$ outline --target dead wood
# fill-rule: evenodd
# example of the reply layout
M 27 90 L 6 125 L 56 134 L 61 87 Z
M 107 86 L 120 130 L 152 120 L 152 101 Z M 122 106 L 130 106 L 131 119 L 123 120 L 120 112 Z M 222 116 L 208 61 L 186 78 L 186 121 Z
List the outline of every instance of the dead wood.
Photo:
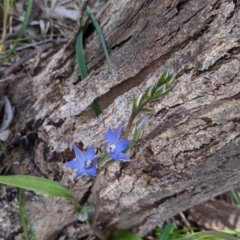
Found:
M 93 142 L 98 148 L 102 145 L 106 129 L 116 127 L 121 123 L 126 124 L 130 114 L 132 96 L 144 91 L 146 87 L 154 83 L 165 69 L 169 69 L 176 74 L 176 80 L 172 91 L 161 101 L 156 101 L 154 105 L 155 113 L 151 116 L 149 127 L 144 137 L 131 153 L 132 163 L 122 164 L 115 162 L 101 176 L 101 194 L 102 204 L 97 223 L 107 231 L 116 228 L 132 228 L 141 236 L 179 212 L 226 191 L 240 184 L 239 144 L 240 94 L 239 52 L 240 34 L 240 9 L 238 1 L 212 0 L 201 1 L 195 0 L 178 1 L 159 0 L 117 1 L 111 0 L 103 12 L 100 19 L 112 62 L 113 70 L 110 74 L 96 33 L 86 40 L 86 54 L 90 76 L 86 80 L 80 81 L 74 54 L 65 48 L 56 53 L 35 76 L 11 83 L 7 90 L 8 95 L 17 110 L 16 120 L 14 124 L 16 131 L 24 127 L 26 122 L 33 121 L 41 132 L 41 136 L 47 144 L 40 143 L 33 153 L 33 158 L 43 172 L 53 179 L 58 180 L 68 186 L 83 203 L 90 204 L 94 202 L 90 190 L 92 183 L 88 177 L 74 181 L 74 174 L 62 164 L 73 157 L 72 142 L 85 149 Z M 76 220 L 76 215 L 69 209 L 69 205 L 58 200 L 39 197 L 35 202 L 27 205 L 28 209 L 39 239 L 53 239 L 63 228 Z M 102 110 L 102 114 L 96 119 L 90 106 L 96 98 Z M 73 231 L 68 229 L 66 233 L 72 239 L 76 239 L 78 228 Z M 40 211 L 34 210 L 40 201 L 44 202 Z M 12 156 L 19 156 L 17 150 Z M 59 215 L 59 203 L 61 207 L 61 215 Z M 63 88 L 58 88 L 59 82 Z

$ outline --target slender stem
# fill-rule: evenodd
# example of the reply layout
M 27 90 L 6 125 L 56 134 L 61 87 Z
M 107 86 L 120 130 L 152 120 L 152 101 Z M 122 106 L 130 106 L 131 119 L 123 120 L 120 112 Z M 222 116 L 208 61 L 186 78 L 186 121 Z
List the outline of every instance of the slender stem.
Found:
M 125 139 L 128 139 L 129 134 L 134 120 L 135 118 L 140 112 L 144 106 L 146 106 L 147 103 L 151 101 L 152 100 L 148 100 L 144 102 L 136 109 L 136 110 L 132 112 L 130 117 L 129 120 L 125 133 Z
M 130 116 L 128 124 L 125 132 L 125 137 L 124 135 L 125 139 L 128 139 L 129 134 L 134 120 L 137 115 L 136 112 L 137 111 L 133 112 L 132 112 L 131 116 Z

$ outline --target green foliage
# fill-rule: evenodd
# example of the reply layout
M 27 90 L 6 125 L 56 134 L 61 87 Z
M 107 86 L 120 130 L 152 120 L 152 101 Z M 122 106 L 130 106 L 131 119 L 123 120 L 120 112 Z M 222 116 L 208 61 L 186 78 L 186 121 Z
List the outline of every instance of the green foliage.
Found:
M 102 30 L 100 26 L 100 25 L 95 17 L 92 13 L 90 8 L 87 6 L 86 12 L 87 14 L 90 18 L 98 34 L 100 41 L 101 44 L 106 58 L 108 63 L 109 71 L 112 71 L 111 63 L 109 55 L 107 49 L 105 41 Z M 80 0 L 80 1 L 83 5 L 84 1 L 84 0 Z
M 73 203 L 78 210 L 80 210 L 80 206 L 78 202 L 74 197 L 70 191 L 63 185 L 57 182 L 47 179 L 33 176 L 21 175 L 10 175 L 8 176 L 0 176 L 0 183 L 10 185 L 12 186 L 21 188 L 34 191 L 51 196 L 56 197 L 54 196 L 64 197 Z
M 88 75 L 87 68 L 84 55 L 83 42 L 83 30 L 81 27 L 79 34 L 78 34 L 76 42 L 75 47 L 77 62 L 80 73 L 82 80 L 86 78 Z M 92 108 L 96 116 L 99 116 L 101 112 L 100 108 L 96 101 L 95 100 L 92 104 Z
M 23 201 L 22 200 L 22 189 L 19 189 L 18 194 L 19 209 L 19 213 L 21 225 L 23 229 L 23 233 L 25 240 L 29 240 L 27 227 L 26 218 L 26 213 Z
M 144 130 L 147 126 L 148 124 L 148 120 L 149 116 L 147 114 L 143 114 L 143 115 L 136 123 L 136 127 L 135 127 L 133 136 L 132 145 L 129 147 L 132 147 L 135 143 L 136 142 L 141 138 L 144 132 Z
M 88 75 L 87 69 L 84 56 L 83 41 L 83 31 L 81 27 L 79 34 L 78 34 L 76 42 L 75 47 L 77 62 L 80 73 L 82 80 L 86 78 Z
M 88 217 L 88 213 L 92 211 L 93 209 L 94 211 L 94 206 L 90 205 L 91 206 L 83 206 L 80 211 L 78 219 L 83 222 L 86 221 L 87 221 Z
M 140 238 L 136 235 L 130 231 L 126 230 L 124 230 L 118 229 L 120 230 L 115 230 L 108 238 L 107 240 L 143 240 Z
M 112 70 L 110 58 L 108 53 L 105 41 L 102 30 L 100 26 L 100 25 L 95 17 L 92 13 L 89 7 L 88 6 L 86 11 L 90 18 L 98 34 L 104 53 L 105 56 L 108 64 L 109 69 L 110 73 Z
M 174 225 L 171 223 L 167 223 L 164 227 L 161 233 L 157 239 L 158 240 L 168 240 L 170 236 L 170 235 L 173 231 L 174 229 Z
M 84 55 L 83 42 L 83 28 L 82 30 L 83 23 L 81 23 L 80 31 L 77 37 L 77 39 L 75 47 L 77 62 L 80 73 L 82 80 L 86 78 L 88 75 L 87 68 Z M 107 60 L 108 66 L 110 71 L 112 70 L 111 65 L 110 57 L 109 56 L 106 45 L 102 30 L 97 20 L 93 14 L 92 13 L 89 7 L 87 7 L 86 12 L 90 18 L 98 34 L 104 53 Z M 101 110 L 96 100 L 92 103 L 92 108 L 96 116 L 99 116 L 101 112 Z M 85 2 L 83 1 L 85 0 L 80 0 L 81 3 Z
M 174 75 L 172 74 L 167 70 L 163 72 L 163 73 L 160 77 L 157 83 L 148 87 L 144 94 L 141 94 L 137 97 L 133 99 L 132 112 L 140 111 L 146 114 L 149 114 L 154 110 L 148 107 L 145 107 L 146 104 L 151 101 L 156 100 L 164 96 L 170 91 L 171 85 L 174 79 Z
M 220 231 L 201 231 L 203 232 L 194 233 L 193 236 L 194 238 L 191 239 L 206 240 L 237 240 L 239 239 L 235 237 Z
M 31 14 L 33 4 L 33 0 L 28 0 L 26 12 L 24 18 L 23 23 L 20 30 L 16 40 L 15 41 L 13 46 L 8 52 L 4 58 L 0 60 L 3 60 L 7 58 L 11 55 L 18 45 L 19 41 L 20 42 L 23 35 L 27 26 L 29 19 L 29 18 Z
M 137 141 L 141 138 L 143 134 L 143 130 L 136 128 L 134 129 L 133 140 L 132 139 L 133 143 Z
M 167 223 L 162 230 L 158 230 L 156 233 L 157 237 L 157 240 L 235 240 L 239 239 L 235 237 L 232 235 L 236 235 L 240 232 L 232 231 L 206 231 L 196 232 L 190 233 L 189 229 L 185 228 L 180 230 L 175 229 L 173 224 L 171 223 Z M 193 230 L 192 228 L 191 231 Z
M 22 200 L 22 189 L 18 189 L 18 195 L 19 209 L 20 221 L 23 229 L 23 233 L 25 240 L 28 240 L 29 238 L 28 232 L 28 228 L 30 229 L 32 236 L 34 240 L 37 240 L 37 238 L 34 230 L 28 215 L 23 201 Z
M 239 193 L 238 189 L 233 189 L 232 191 L 231 189 L 232 196 L 235 202 L 235 203 L 239 205 L 240 204 L 240 200 Z

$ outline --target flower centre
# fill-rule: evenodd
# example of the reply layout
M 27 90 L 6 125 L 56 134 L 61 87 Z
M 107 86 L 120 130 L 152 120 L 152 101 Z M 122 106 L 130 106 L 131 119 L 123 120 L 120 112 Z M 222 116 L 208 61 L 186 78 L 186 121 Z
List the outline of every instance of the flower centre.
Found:
M 110 147 L 109 148 L 112 153 L 115 149 L 117 147 L 113 144 L 110 144 Z
M 86 168 L 89 168 L 91 165 L 92 164 L 92 160 L 87 160 L 86 163 Z

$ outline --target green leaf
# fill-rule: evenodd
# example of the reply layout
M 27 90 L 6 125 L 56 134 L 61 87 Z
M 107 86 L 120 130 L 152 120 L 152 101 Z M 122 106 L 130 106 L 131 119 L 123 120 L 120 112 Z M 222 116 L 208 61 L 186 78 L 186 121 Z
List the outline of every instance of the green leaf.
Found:
M 156 100 L 161 98 L 167 94 L 170 90 L 171 89 L 167 89 L 164 93 L 156 93 L 152 99 L 152 100 Z
M 22 200 L 22 189 L 19 189 L 18 192 L 18 196 L 19 208 L 19 212 L 20 220 L 23 231 L 23 233 L 25 240 L 29 240 L 28 233 L 27 225 L 25 215 L 26 217 L 26 210 L 24 206 L 24 204 Z
M 86 78 L 88 75 L 87 69 L 84 56 L 83 41 L 83 31 L 81 27 L 79 34 L 78 34 L 76 42 L 75 47 L 77 62 L 80 73 L 82 80 Z
M 156 91 L 156 92 L 160 94 L 164 94 L 166 91 L 166 84 L 162 84 L 164 85 L 159 86 Z
M 169 74 L 166 82 L 167 87 L 170 87 L 175 77 L 174 74 Z
M 137 98 L 133 97 L 132 110 L 133 113 L 137 108 L 137 104 L 136 99 Z
M 97 117 L 101 114 L 101 110 L 99 105 L 96 100 L 94 100 L 91 106 L 94 112 Z
M 165 70 L 159 78 L 159 79 L 157 83 L 157 87 L 158 87 L 164 83 L 165 83 L 167 79 L 169 74 L 169 70 Z
M 46 195 L 56 197 L 54 196 L 64 197 L 73 203 L 77 209 L 81 209 L 77 199 L 75 199 L 71 192 L 63 185 L 57 182 L 47 179 L 33 176 L 21 175 L 9 175 L 7 176 L 0 176 L 0 183 L 26 189 L 29 190 L 35 191 Z
M 139 107 L 143 99 L 143 94 L 141 93 L 138 97 L 133 100 L 133 107 L 135 110 L 134 111 Z
M 18 13 L 16 2 L 17 1 L 13 0 L 11 3 L 12 8 L 15 14 L 19 14 Z
M 23 201 L 22 200 L 22 189 L 19 189 L 18 187 L 18 193 L 19 211 L 21 224 L 23 229 L 23 233 L 25 238 L 25 240 L 29 240 L 28 229 L 29 228 L 32 235 L 33 240 L 37 240 L 36 234 L 34 230 L 31 222 L 27 212 Z M 28 228 L 27 227 L 28 225 Z
M 101 159 L 98 161 L 98 169 L 100 169 L 103 163 L 108 160 L 111 159 L 110 154 L 109 156 L 108 152 L 105 151 L 102 155 Z
M 27 7 L 24 17 L 24 21 L 23 22 L 20 30 L 16 40 L 15 41 L 13 47 L 7 52 L 6 56 L 3 56 L 5 57 L 0 60 L 3 60 L 7 58 L 11 55 L 18 45 L 18 44 L 20 41 L 24 33 L 28 23 L 29 19 L 32 9 L 33 4 L 33 0 L 28 0 Z
M 157 86 L 153 85 L 151 86 L 146 90 L 147 100 L 148 100 L 149 98 L 150 100 L 153 95 L 155 91 L 156 87 Z
M 143 135 L 143 131 L 144 130 L 135 128 L 133 136 L 133 142 L 135 142 L 139 140 L 142 136 Z
M 103 49 L 104 53 L 105 56 L 108 64 L 109 70 L 111 73 L 112 71 L 111 63 L 110 59 L 107 49 L 105 41 L 102 30 L 97 20 L 93 14 L 92 13 L 89 7 L 88 6 L 86 11 L 88 15 L 89 15 L 94 26 L 97 32 Z
M 147 114 L 151 114 L 152 113 L 154 109 L 153 109 L 149 107 L 143 107 L 141 110 L 142 113 Z
M 85 214 L 83 213 L 87 213 L 93 210 L 94 210 L 95 207 L 92 205 L 88 205 L 90 206 L 83 206 L 80 211 L 80 213 Z
M 108 64 L 109 69 L 110 73 L 112 70 L 110 58 L 108 53 L 105 41 L 102 30 L 97 20 L 93 14 L 92 13 L 90 8 L 88 6 L 86 10 L 86 11 L 89 16 L 90 17 L 93 24 L 98 34 L 103 50 Z M 83 5 L 84 1 L 84 0 L 80 0 L 80 1 Z
M 235 203 L 239 205 L 240 203 L 239 191 L 237 189 L 233 189 L 232 191 L 231 189 L 232 196 L 235 202 Z
M 82 80 L 86 78 L 88 75 L 87 68 L 84 56 L 83 41 L 83 31 L 81 27 L 79 34 L 78 34 L 76 42 L 75 47 L 77 62 L 80 73 Z M 91 105 L 94 112 L 96 116 L 99 116 L 101 114 L 101 110 L 96 100 L 94 101 L 93 101 L 92 105 Z
M 198 238 L 203 238 L 210 239 L 210 238 L 214 239 L 218 240 L 216 239 L 234 240 L 239 240 L 239 239 L 235 237 L 225 233 L 218 231 L 213 231 L 209 230 L 211 231 L 204 231 L 196 233 L 195 233 L 192 235 Z
M 136 122 L 136 128 L 139 129 L 144 130 L 148 125 L 149 116 L 145 114 Z
M 160 236 L 159 236 L 157 240 L 168 240 L 170 235 L 174 228 L 174 225 L 173 224 L 168 222 L 164 227 L 162 231 Z
M 115 230 L 108 238 L 107 240 L 142 240 L 142 239 L 130 231 L 126 230 Z

